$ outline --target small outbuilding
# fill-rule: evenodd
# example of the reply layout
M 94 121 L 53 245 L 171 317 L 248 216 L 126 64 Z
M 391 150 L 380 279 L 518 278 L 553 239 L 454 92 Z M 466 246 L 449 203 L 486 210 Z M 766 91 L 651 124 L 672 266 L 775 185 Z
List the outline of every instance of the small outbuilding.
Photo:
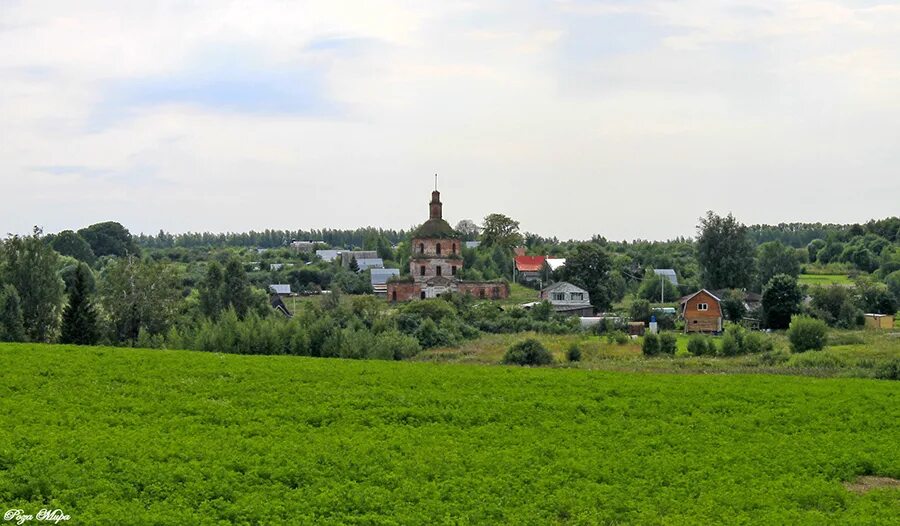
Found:
M 720 298 L 705 289 L 703 289 L 680 300 L 681 310 L 681 315 L 684 320 L 686 333 L 698 332 L 709 333 L 720 333 L 723 328 L 723 316 Z
M 894 329 L 894 316 L 892 315 L 872 313 L 868 313 L 863 315 L 865 322 L 864 326 L 868 329 Z

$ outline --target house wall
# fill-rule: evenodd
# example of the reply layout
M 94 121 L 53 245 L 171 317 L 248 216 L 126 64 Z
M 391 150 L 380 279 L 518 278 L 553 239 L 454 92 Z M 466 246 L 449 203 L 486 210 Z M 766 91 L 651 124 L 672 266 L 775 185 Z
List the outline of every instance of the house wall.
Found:
M 458 239 L 427 239 L 417 238 L 412 240 L 411 251 L 411 256 L 415 258 L 422 255 L 430 257 L 438 256 L 445 257 L 451 257 L 455 256 L 461 258 L 461 250 L 462 242 Z M 441 254 L 437 255 L 437 245 L 441 244 Z M 420 251 L 421 245 L 424 245 L 424 253 Z
M 419 283 L 399 282 L 387 282 L 387 292 L 386 296 L 389 301 L 405 302 L 415 299 L 420 299 L 421 291 L 421 287 Z
M 685 322 L 685 332 L 718 332 L 722 330 L 722 315 L 720 303 L 711 295 L 704 291 L 701 291 L 685 303 L 683 310 L 683 315 Z M 697 306 L 701 303 L 707 303 L 709 307 L 708 311 L 699 311 Z
M 865 316 L 865 327 L 869 329 L 892 329 L 894 326 L 894 316 Z
M 509 297 L 510 288 L 508 284 L 504 282 L 486 282 L 462 281 L 457 283 L 457 289 L 459 293 L 472 295 L 477 298 L 494 299 L 505 299 Z

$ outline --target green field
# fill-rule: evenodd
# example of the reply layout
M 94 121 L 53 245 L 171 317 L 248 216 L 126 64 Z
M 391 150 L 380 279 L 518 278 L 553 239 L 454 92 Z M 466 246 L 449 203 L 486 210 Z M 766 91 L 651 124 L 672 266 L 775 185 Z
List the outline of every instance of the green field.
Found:
M 815 285 L 829 285 L 833 284 L 852 285 L 853 282 L 848 275 L 844 274 L 801 274 L 797 277 L 800 284 Z
M 197 352 L 0 344 L 0 506 L 36 511 L 45 506 L 60 508 L 72 517 L 68 524 L 367 524 L 888 524 L 900 516 L 899 490 L 883 488 L 859 495 L 843 485 L 863 474 L 900 478 L 900 389 L 896 382 L 856 379 L 826 379 L 763 375 L 679 375 L 608 372 L 560 368 L 536 369 L 489 366 L 209 354 Z

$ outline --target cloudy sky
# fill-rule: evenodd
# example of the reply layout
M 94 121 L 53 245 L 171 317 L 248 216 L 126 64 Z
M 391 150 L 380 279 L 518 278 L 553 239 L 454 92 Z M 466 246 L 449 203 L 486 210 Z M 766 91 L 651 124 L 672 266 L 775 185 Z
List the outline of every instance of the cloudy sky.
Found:
M 21 233 L 38 224 L 50 232 L 116 219 L 135 232 L 242 231 L 253 229 L 375 226 L 404 228 L 425 220 L 434 173 L 439 171 L 445 216 L 451 222 L 499 211 L 521 221 L 522 229 L 559 237 L 658 238 L 693 234 L 697 219 L 706 209 L 733 213 L 746 223 L 794 221 L 853 222 L 900 213 L 900 4 L 886 1 L 684 1 L 658 0 L 461 2 L 115 1 L 0 0 L 0 230 Z

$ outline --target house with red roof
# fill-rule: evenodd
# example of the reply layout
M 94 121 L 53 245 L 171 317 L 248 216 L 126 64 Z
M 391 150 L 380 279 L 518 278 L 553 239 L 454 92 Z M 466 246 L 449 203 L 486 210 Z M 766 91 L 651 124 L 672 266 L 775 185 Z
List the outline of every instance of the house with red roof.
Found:
M 526 281 L 536 281 L 541 279 L 542 272 L 546 263 L 546 256 L 537 256 L 517 255 L 515 258 L 515 267 L 517 275 L 517 280 L 520 279 Z

